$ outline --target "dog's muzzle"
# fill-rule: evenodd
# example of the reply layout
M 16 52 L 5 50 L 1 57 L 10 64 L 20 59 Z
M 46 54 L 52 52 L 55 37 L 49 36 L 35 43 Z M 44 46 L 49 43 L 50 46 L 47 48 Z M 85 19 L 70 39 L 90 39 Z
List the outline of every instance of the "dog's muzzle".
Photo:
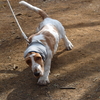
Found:
M 39 77 L 40 76 L 40 72 L 34 72 L 34 76 Z

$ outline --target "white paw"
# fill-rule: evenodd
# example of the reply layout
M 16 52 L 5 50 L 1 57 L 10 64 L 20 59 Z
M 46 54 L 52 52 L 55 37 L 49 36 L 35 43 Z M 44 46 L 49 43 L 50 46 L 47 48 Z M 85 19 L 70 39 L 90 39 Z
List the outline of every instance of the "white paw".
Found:
M 47 78 L 41 77 L 40 77 L 37 83 L 37 84 L 42 85 L 48 85 L 46 84 L 50 83 L 48 77 Z
M 69 40 L 67 44 L 66 43 L 67 50 L 72 50 L 73 46 L 73 45 Z

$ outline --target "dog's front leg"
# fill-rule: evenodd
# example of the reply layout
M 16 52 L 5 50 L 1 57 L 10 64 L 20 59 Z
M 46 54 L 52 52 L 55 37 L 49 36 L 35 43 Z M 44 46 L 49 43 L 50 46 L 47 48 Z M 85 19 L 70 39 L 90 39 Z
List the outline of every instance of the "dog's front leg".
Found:
M 49 82 L 50 84 L 49 80 L 49 76 L 51 64 L 51 59 L 49 57 L 46 61 L 44 68 L 44 75 L 39 78 L 38 83 L 40 85 L 47 85 Z

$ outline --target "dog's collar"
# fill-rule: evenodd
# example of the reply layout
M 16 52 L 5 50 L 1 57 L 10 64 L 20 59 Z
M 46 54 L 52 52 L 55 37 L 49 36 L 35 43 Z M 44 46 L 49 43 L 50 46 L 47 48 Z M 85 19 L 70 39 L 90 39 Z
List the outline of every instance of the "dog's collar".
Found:
M 42 58 L 45 62 L 47 55 L 47 53 L 45 45 L 40 41 L 36 40 L 36 41 L 31 42 L 28 47 L 25 51 L 24 54 L 24 59 L 26 57 L 28 53 L 33 52 L 39 53 L 42 57 Z

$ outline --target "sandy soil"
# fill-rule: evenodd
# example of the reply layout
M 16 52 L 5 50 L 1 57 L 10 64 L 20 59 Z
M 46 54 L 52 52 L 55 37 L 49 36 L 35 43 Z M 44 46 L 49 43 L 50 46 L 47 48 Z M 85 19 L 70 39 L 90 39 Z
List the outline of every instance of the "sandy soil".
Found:
M 67 32 L 67 35 L 69 39 L 70 39 L 74 46 L 73 50 L 69 51 L 63 51 L 65 47 L 62 41 L 60 42 L 58 50 L 52 61 L 52 66 L 51 70 L 50 79 L 51 83 L 49 85 L 45 86 L 39 86 L 36 84 L 37 80 L 33 76 L 31 70 L 25 62 L 23 57 L 23 53 L 26 47 L 26 43 L 22 36 L 20 31 L 16 24 L 16 23 L 7 4 L 6 0 L 0 0 L 0 100 L 100 100 L 100 0 L 55 0 L 57 1 L 51 0 L 25 0 L 32 4 L 36 6 L 41 8 L 47 12 L 49 16 L 60 21 L 64 26 Z M 18 4 L 19 0 L 10 0 L 11 4 L 20 23 L 24 31 L 27 35 L 28 36 L 35 32 L 36 28 L 38 25 L 42 20 L 40 16 L 34 12 L 25 7 Z M 68 87 L 70 88 L 70 87 L 75 89 L 68 89 Z M 60 88 L 64 87 L 64 89 Z

